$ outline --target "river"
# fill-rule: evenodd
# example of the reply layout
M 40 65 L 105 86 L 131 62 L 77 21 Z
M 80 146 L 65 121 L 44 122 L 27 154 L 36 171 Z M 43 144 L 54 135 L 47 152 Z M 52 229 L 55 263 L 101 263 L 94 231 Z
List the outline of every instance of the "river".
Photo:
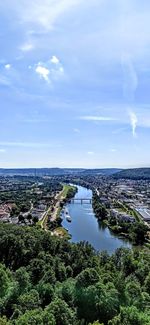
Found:
M 66 213 L 63 214 L 63 219 L 62 226 L 67 229 L 70 235 L 72 236 L 71 239 L 72 242 L 88 241 L 97 251 L 107 250 L 109 254 L 112 254 L 117 248 L 122 247 L 131 247 L 130 243 L 123 239 L 118 238 L 110 232 L 109 228 L 98 222 L 93 211 L 92 204 L 86 203 L 80 204 L 82 203 L 70 203 L 66 205 L 65 209 L 68 213 L 72 220 L 72 222 L 68 222 L 66 219 Z M 92 191 L 81 186 L 77 186 L 78 190 L 74 198 L 92 198 Z

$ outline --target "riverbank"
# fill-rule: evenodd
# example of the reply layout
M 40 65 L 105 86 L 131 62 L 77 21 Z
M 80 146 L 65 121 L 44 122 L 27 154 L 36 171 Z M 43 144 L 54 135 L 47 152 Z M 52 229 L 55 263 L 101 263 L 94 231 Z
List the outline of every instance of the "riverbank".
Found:
M 64 237 L 68 239 L 70 239 L 70 235 L 68 233 L 67 229 L 65 229 L 62 225 L 61 212 L 63 208 L 72 197 L 76 194 L 77 190 L 77 188 L 76 187 L 71 185 L 63 184 L 63 190 L 59 194 L 57 198 L 57 201 L 54 208 L 53 209 L 53 213 L 52 213 L 50 218 L 49 219 L 48 227 L 50 228 L 52 235 L 55 235 L 60 237 Z
M 78 200 L 76 200 L 66 205 L 65 208 L 71 218 L 71 222 L 68 222 L 64 216 L 62 223 L 63 228 L 68 229 L 68 233 L 72 235 L 70 241 L 74 243 L 82 241 L 88 242 L 98 251 L 107 250 L 111 255 L 117 248 L 124 247 L 130 248 L 131 246 L 128 240 L 125 239 L 112 233 L 107 226 L 104 226 L 102 222 L 98 222 L 97 218 L 95 216 L 92 205 L 90 201 L 92 198 L 92 190 L 85 187 L 76 185 L 78 190 L 74 198 Z M 87 201 L 81 202 L 77 199 L 86 198 Z
M 100 202 L 100 198 L 98 194 L 94 191 L 93 193 L 92 200 L 92 204 L 95 215 L 96 219 L 97 217 L 98 222 L 103 222 L 110 230 L 115 235 L 128 240 L 134 245 L 142 245 L 146 243 L 148 239 L 148 228 L 145 224 L 139 217 L 135 210 L 126 205 L 122 204 L 118 201 L 117 201 L 113 207 L 109 204 L 103 204 Z
M 38 224 L 42 229 L 47 230 L 48 230 L 47 227 L 48 220 L 49 218 L 50 222 L 54 222 L 56 219 L 60 217 L 61 211 L 63 207 L 63 203 L 64 205 L 66 203 L 68 198 L 70 199 L 70 193 L 73 193 L 74 196 L 76 192 L 76 188 L 75 186 L 71 186 L 69 185 L 63 184 L 63 188 L 60 192 L 56 194 L 55 198 L 55 202 L 54 207 L 52 204 L 43 214 L 43 216 L 41 220 L 37 222 L 37 226 Z

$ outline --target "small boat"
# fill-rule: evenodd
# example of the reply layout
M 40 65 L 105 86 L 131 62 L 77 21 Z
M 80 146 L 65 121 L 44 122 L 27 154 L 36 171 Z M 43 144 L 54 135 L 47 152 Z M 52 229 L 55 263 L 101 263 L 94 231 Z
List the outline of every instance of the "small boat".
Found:
M 66 220 L 69 222 L 73 221 L 72 220 L 70 216 L 68 216 L 70 215 L 66 216 Z

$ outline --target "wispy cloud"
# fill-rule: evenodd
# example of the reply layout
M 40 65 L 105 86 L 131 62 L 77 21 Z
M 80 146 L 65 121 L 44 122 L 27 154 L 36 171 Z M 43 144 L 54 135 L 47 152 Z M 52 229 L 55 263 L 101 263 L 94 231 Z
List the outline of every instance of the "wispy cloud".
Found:
M 17 142 L 1 141 L 0 144 L 1 146 L 14 147 L 32 148 L 50 148 L 54 146 L 54 144 L 46 143 L 40 143 L 36 142 L 38 143 L 34 142 L 36 143 L 32 142 L 34 143 L 30 142 Z
M 132 130 L 132 133 L 133 137 L 136 137 L 136 131 L 138 120 L 136 115 L 133 111 L 129 111 L 130 122 Z
M 119 120 L 113 117 L 99 116 L 81 116 L 80 118 L 81 120 L 90 121 L 116 121 Z
M 112 134 L 120 134 L 128 130 L 129 128 L 129 126 L 124 127 L 118 128 L 113 131 L 112 130 Z
M 138 77 L 133 63 L 131 58 L 128 54 L 124 54 L 122 57 L 123 78 L 123 91 L 124 97 L 127 101 L 131 101 L 130 102 L 134 100 L 135 92 L 138 86 Z
M 29 41 L 31 42 L 27 42 L 23 44 L 20 46 L 20 50 L 23 52 L 28 52 L 34 49 L 34 45 L 33 42 Z
M 55 23 L 60 16 L 71 9 L 78 4 L 81 0 L 48 0 L 29 0 L 31 1 L 24 0 L 20 0 L 18 3 L 18 0 L 13 0 L 11 5 L 10 0 L 6 0 L 4 5 L 8 10 L 12 10 L 16 12 L 18 16 L 18 21 L 23 24 L 28 24 L 29 26 L 31 25 L 37 28 L 38 26 L 44 29 L 49 30 L 53 29 Z
M 7 87 L 10 87 L 11 85 L 11 81 L 4 75 L 0 75 L 0 85 Z
M 92 151 L 88 151 L 87 154 L 90 155 L 94 155 L 94 152 Z
M 0 149 L 0 153 L 5 153 L 6 151 L 6 149 Z
M 76 133 L 80 133 L 80 130 L 78 128 L 74 128 L 73 131 Z
M 115 148 L 110 149 L 111 152 L 113 153 L 117 151 Z

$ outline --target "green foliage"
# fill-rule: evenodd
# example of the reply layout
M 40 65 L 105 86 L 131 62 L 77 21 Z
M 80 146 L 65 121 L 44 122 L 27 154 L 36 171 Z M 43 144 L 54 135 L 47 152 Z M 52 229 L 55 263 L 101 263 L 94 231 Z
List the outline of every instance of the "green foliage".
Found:
M 9 323 L 8 324 L 7 320 L 5 316 L 4 317 L 0 317 L 0 325 L 8 325 Z
M 69 325 L 73 324 L 74 319 L 75 320 L 74 316 L 74 312 L 69 307 L 66 302 L 58 298 L 57 298 L 46 308 L 46 312 L 50 313 L 54 315 L 56 321 L 56 325 Z
M 41 309 L 37 309 L 26 312 L 25 314 L 18 318 L 18 319 L 15 323 L 15 325 L 49 325 L 56 325 L 56 323 L 53 315 L 49 313 L 41 311 L 43 310 Z
M 95 321 L 95 322 L 88 324 L 91 325 L 104 325 L 101 323 L 98 322 L 100 321 Z
M 0 298 L 1 298 L 5 296 L 8 289 L 10 280 L 9 281 L 8 273 L 5 269 L 3 265 L 0 265 Z
M 15 279 L 18 283 L 18 289 L 20 294 L 24 292 L 28 291 L 28 288 L 29 290 L 31 284 L 30 283 L 30 276 L 28 272 L 27 272 L 25 267 L 20 267 L 17 271 L 16 269 L 15 275 Z
M 54 289 L 50 283 L 42 283 L 42 282 L 37 286 L 37 290 L 38 290 L 41 303 L 42 307 L 44 307 L 51 303 L 52 300 L 54 296 Z
M 129 235 L 132 239 L 135 244 L 139 244 L 139 245 L 144 243 L 145 241 L 145 239 L 147 235 L 148 228 L 145 224 L 140 222 L 135 222 L 137 223 L 132 224 L 130 228 Z
M 150 316 L 148 316 L 145 312 L 145 314 L 139 311 L 136 307 L 132 306 L 133 307 L 121 307 L 121 309 L 120 314 L 111 321 L 108 322 L 108 325 L 149 325 L 150 323 Z
M 132 244 L 138 245 L 143 245 L 147 238 L 148 228 L 144 223 L 140 222 L 137 221 L 131 224 L 131 222 L 129 221 L 127 222 L 116 220 L 116 218 L 110 216 L 108 225 L 109 223 L 110 228 L 114 233 L 119 234 L 125 235 L 125 237 L 130 238 L 128 239 L 134 243 Z
M 39 307 L 40 303 L 39 295 L 37 291 L 33 289 L 27 293 L 24 294 L 19 296 L 18 300 L 18 304 L 17 304 L 19 308 L 22 311 L 20 312 L 25 312 L 27 310 L 31 310 Z
M 100 203 L 100 199 L 98 195 L 95 193 L 94 192 L 92 200 L 92 204 L 95 215 L 98 220 L 102 220 L 106 219 L 107 215 L 107 211 L 105 207 Z
M 101 325 L 146 325 L 150 324 L 150 275 L 149 271 L 150 267 L 150 258 L 149 249 L 131 249 L 120 248 L 110 257 L 107 252 L 96 253 L 90 244 L 84 242 L 73 244 L 64 239 L 60 239 L 51 235 L 39 228 L 33 227 L 19 227 L 11 225 L 0 224 L 0 316 L 0 325 L 27 325 Z
M 97 283 L 99 279 L 99 275 L 95 269 L 92 269 L 88 268 L 84 270 L 77 276 L 77 281 L 76 283 L 77 287 L 89 287 L 87 286 Z

